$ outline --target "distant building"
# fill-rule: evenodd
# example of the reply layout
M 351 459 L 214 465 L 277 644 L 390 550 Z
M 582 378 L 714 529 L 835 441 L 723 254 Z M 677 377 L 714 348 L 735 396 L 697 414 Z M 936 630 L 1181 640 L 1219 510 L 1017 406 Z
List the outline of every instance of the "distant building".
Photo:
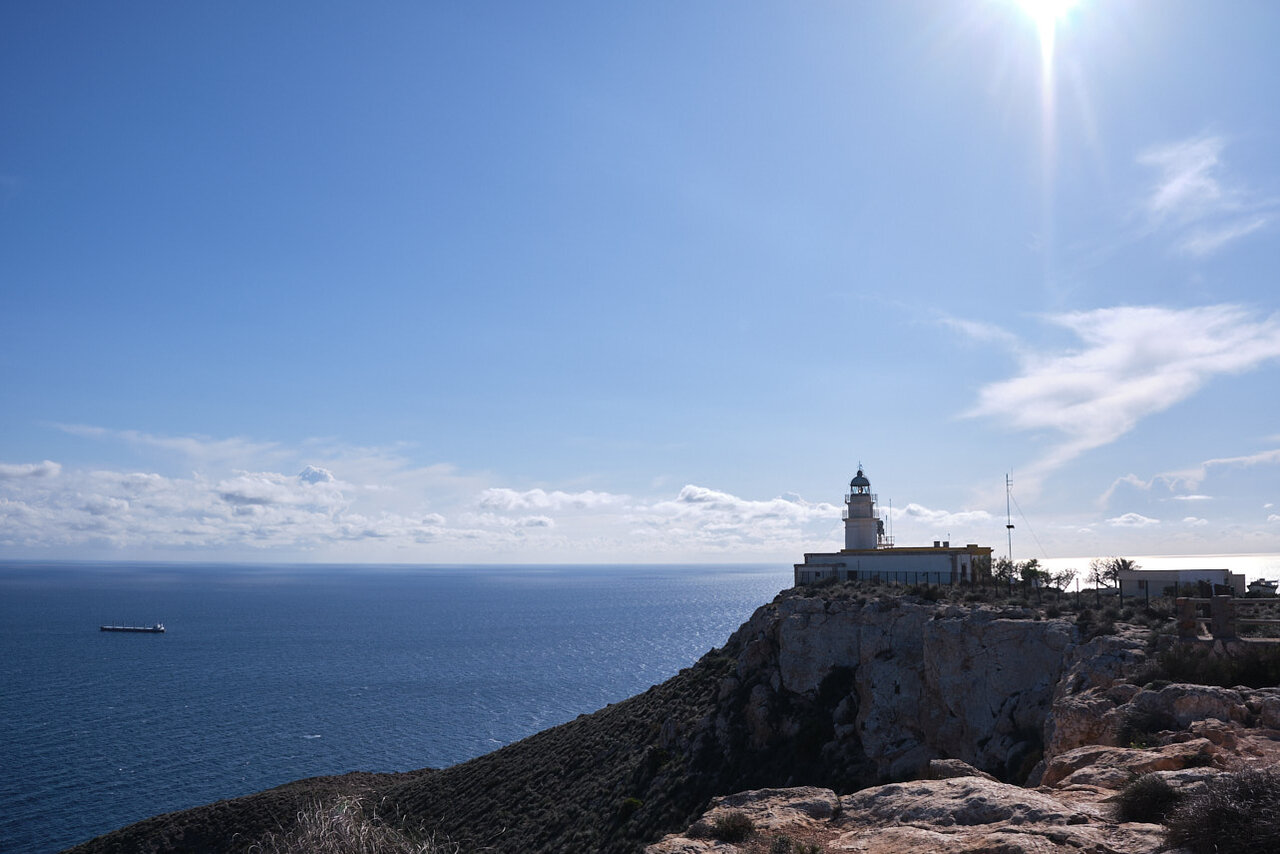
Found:
M 871 491 L 869 481 L 860 467 L 850 483 L 843 514 L 845 526 L 845 548 L 836 553 L 806 553 L 804 562 L 794 565 L 796 586 L 810 584 L 828 579 L 845 580 L 874 580 L 904 583 L 952 584 L 957 582 L 989 579 L 992 549 L 972 544 L 953 548 L 948 541 L 934 541 L 932 547 L 895 547 L 878 515 L 875 496 Z
M 1243 597 L 1246 593 L 1245 574 L 1231 572 L 1226 569 L 1137 570 L 1121 570 L 1118 575 L 1119 588 L 1121 597 L 1137 597 L 1148 598 L 1170 595 L 1214 595 L 1215 586 L 1219 593 L 1229 590 L 1231 595 Z

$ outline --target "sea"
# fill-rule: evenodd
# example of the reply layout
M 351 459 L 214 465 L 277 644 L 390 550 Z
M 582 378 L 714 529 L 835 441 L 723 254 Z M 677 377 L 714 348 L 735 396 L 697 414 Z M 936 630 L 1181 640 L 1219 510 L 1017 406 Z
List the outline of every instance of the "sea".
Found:
M 315 566 L 4 562 L 0 568 L 0 850 L 9 854 L 50 853 L 150 816 L 263 790 L 299 778 L 353 771 L 399 771 L 453 765 L 643 691 L 719 647 L 752 612 L 791 584 L 791 566 Z M 165 634 L 106 633 L 99 624 L 165 624 Z

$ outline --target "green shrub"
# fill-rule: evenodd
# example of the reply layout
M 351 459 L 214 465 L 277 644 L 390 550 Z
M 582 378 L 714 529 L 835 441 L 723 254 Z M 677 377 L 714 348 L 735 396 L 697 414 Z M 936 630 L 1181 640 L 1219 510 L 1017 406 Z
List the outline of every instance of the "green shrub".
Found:
M 1280 773 L 1251 769 L 1239 772 L 1222 774 L 1208 782 L 1204 791 L 1188 797 L 1166 816 L 1168 847 L 1181 846 L 1193 854 L 1257 854 L 1280 851 Z
M 625 821 L 643 806 L 643 801 L 635 797 L 628 797 L 621 802 L 618 812 L 620 820 Z
M 1162 823 L 1165 817 L 1182 800 L 1182 794 L 1158 774 L 1149 773 L 1137 777 L 1128 783 L 1114 799 L 1116 816 L 1120 821 L 1133 822 Z
M 754 823 L 746 813 L 736 810 L 730 810 L 717 816 L 712 829 L 712 837 L 718 840 L 728 842 L 738 842 L 746 840 L 755 832 Z

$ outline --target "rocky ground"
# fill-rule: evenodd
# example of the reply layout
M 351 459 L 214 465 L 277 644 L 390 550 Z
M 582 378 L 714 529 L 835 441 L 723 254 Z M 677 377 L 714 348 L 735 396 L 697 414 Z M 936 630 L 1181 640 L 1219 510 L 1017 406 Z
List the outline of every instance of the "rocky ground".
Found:
M 828 788 L 808 787 L 752 790 L 720 798 L 686 830 L 647 847 L 646 854 L 695 854 L 699 852 L 763 852 L 793 854 L 822 851 L 893 852 L 1028 852 L 1073 851 L 1139 854 L 1168 850 L 1165 828 L 1159 824 L 1121 820 L 1120 793 L 1141 775 L 1153 774 L 1190 799 L 1220 776 L 1251 768 L 1271 769 L 1280 761 L 1280 688 L 1249 689 L 1152 682 L 1142 688 L 1125 680 L 1144 662 L 1148 645 L 1144 631 L 1123 629 L 1118 635 L 1099 638 L 1071 650 L 1071 663 L 1057 684 L 1050 713 L 1044 720 L 1044 755 L 1024 785 L 1012 785 L 959 760 L 932 760 L 918 780 L 876 786 L 841 795 Z M 726 830 L 745 815 L 754 831 L 745 840 L 725 841 Z

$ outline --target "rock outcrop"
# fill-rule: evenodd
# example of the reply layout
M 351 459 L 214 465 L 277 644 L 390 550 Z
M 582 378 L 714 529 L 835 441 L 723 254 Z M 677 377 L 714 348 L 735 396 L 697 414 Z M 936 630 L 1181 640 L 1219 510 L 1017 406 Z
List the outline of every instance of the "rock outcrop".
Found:
M 1010 780 L 1025 776 L 1039 754 L 1042 727 L 1067 661 L 1067 653 L 1077 645 L 1077 630 L 1065 621 L 1035 619 L 1029 610 L 974 608 L 879 600 L 856 606 L 820 598 L 790 598 L 758 612 L 735 636 L 745 640 L 739 679 L 754 678 L 752 701 L 753 734 L 758 744 L 768 741 L 764 722 L 776 697 L 787 694 L 818 695 L 832 675 L 846 669 L 849 688 L 832 721 L 835 744 L 854 737 L 883 778 L 902 779 L 918 776 L 932 758 L 957 758 Z
M 1132 627 L 1082 642 L 1071 636 L 1069 628 L 1050 623 L 1038 630 L 1003 617 L 975 613 L 972 633 L 938 645 L 936 638 L 947 636 L 949 611 L 939 611 L 922 631 L 920 680 L 907 695 L 936 707 L 917 716 L 893 706 L 898 693 L 855 680 L 861 700 L 882 706 L 864 721 L 891 719 L 911 732 L 917 720 L 936 720 L 937 709 L 949 709 L 966 724 L 924 733 L 911 752 L 941 750 L 952 758 L 934 760 L 911 782 L 874 786 L 841 795 L 822 789 L 758 789 L 719 799 L 684 833 L 671 835 L 645 849 L 650 854 L 770 850 L 770 842 L 792 841 L 775 849 L 876 852 L 997 851 L 1012 853 L 1063 850 L 1144 854 L 1165 850 L 1164 829 L 1159 825 L 1120 820 L 1116 802 L 1124 787 L 1142 775 L 1155 774 L 1184 796 L 1194 795 L 1218 775 L 1248 768 L 1272 768 L 1280 761 L 1280 689 L 1152 683 L 1143 688 L 1126 681 L 1142 668 L 1147 658 L 1144 632 Z M 1001 750 L 1014 750 L 1009 739 L 1039 711 L 1047 692 L 1052 701 L 1040 720 L 1044 756 L 1029 775 L 1028 787 L 1000 781 L 959 759 L 965 756 L 998 768 Z M 970 643 L 979 637 L 1031 640 L 1060 651 L 1052 685 L 1026 674 L 1011 680 L 1007 656 Z M 740 844 L 714 840 L 716 821 L 732 810 L 746 814 L 756 830 L 750 841 Z M 994 714 L 984 738 L 997 742 L 995 752 L 954 740 L 951 733 L 982 734 L 983 706 Z M 939 668 L 950 674 L 968 673 L 974 696 L 954 710 L 960 680 L 931 676 Z M 789 675 L 795 685 L 813 683 L 813 658 Z M 822 630 L 804 640 L 811 655 L 821 649 Z M 1000 692 L 1021 699 L 1012 706 L 998 705 Z M 1031 655 L 1030 667 L 1044 673 L 1044 661 Z M 841 630 L 839 644 L 848 643 L 849 633 Z
M 752 842 L 765 841 L 751 850 L 769 850 L 768 841 L 784 837 L 799 843 L 819 846 L 819 850 L 865 852 L 869 854 L 933 854 L 937 852 L 997 852 L 1015 854 L 1061 850 L 1089 851 L 1098 854 L 1155 854 L 1163 837 L 1157 825 L 1118 822 L 1108 819 L 1105 810 L 1056 798 L 1052 795 L 975 776 L 877 786 L 844 797 L 823 789 L 750 791 L 716 801 L 710 811 L 685 834 L 670 836 L 646 849 L 647 854 L 697 854 L 741 851 L 747 848 L 710 838 L 716 819 L 733 810 L 744 813 L 756 828 Z M 810 812 L 813 804 L 823 805 L 824 811 Z

